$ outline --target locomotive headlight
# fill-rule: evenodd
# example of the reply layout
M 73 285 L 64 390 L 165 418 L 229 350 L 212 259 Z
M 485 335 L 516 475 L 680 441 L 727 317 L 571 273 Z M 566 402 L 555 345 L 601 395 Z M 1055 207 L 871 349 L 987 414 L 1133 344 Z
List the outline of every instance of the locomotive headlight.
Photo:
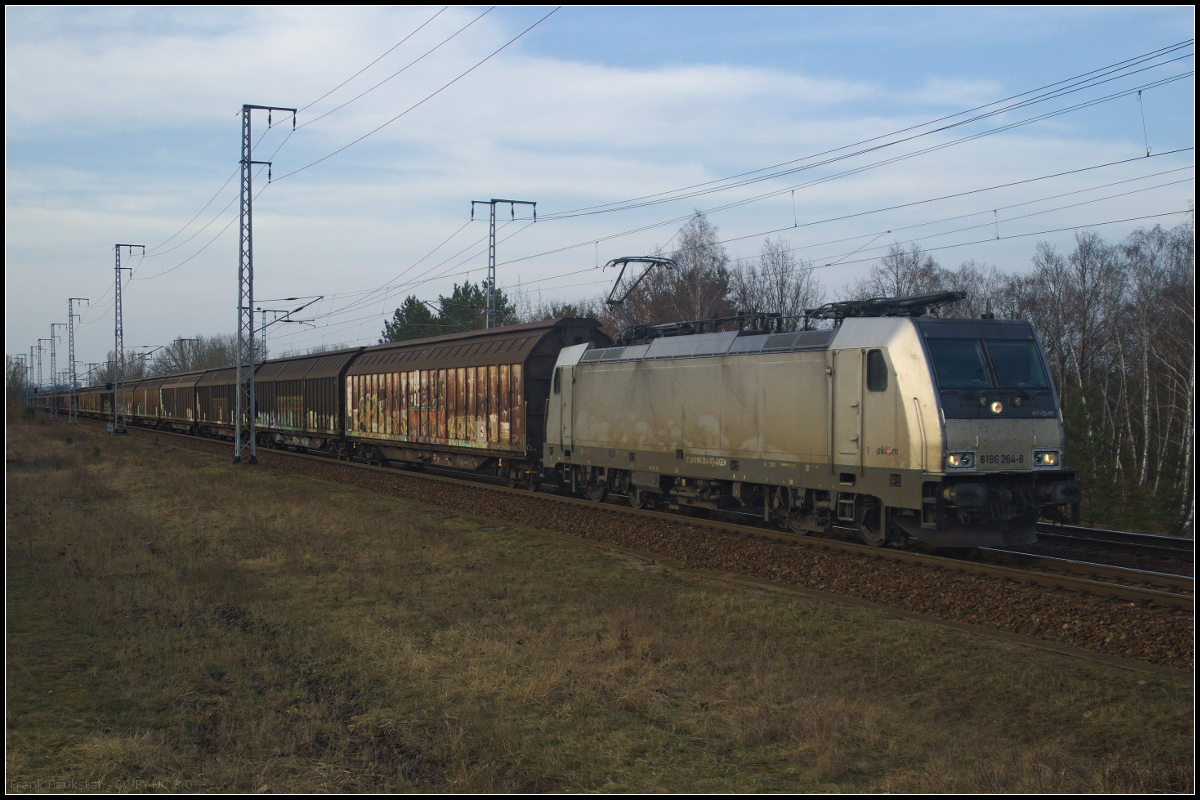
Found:
M 990 404 L 990 409 L 994 414 L 998 414 L 1004 411 L 1004 407 L 1002 401 L 995 401 Z
M 1033 458 L 1035 467 L 1051 467 L 1058 466 L 1059 462 L 1059 452 L 1056 450 L 1046 450 L 1044 451 L 1035 451 Z
M 947 465 L 949 469 L 959 469 L 963 470 L 975 468 L 975 453 L 970 451 L 961 451 L 959 452 L 952 452 L 947 455 Z

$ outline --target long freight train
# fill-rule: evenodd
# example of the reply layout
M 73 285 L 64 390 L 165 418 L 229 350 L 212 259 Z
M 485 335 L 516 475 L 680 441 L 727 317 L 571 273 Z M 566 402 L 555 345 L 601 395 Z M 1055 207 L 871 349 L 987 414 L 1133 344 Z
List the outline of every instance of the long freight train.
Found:
M 887 316 L 846 318 L 836 329 L 778 333 L 742 330 L 656 338 L 641 344 L 616 347 L 594 319 L 565 319 L 263 362 L 255 371 L 257 443 L 408 466 L 431 464 L 507 478 L 512 484 L 548 482 L 598 501 L 611 492 L 627 496 L 631 505 L 743 510 L 803 533 L 849 523 L 872 546 L 911 536 L 938 547 L 1012 546 L 1034 542 L 1036 519 L 1077 519 L 1081 486 L 1063 465 L 1064 437 L 1058 398 L 1033 327 L 1024 321 Z M 131 382 L 120 399 L 130 423 L 233 440 L 233 367 Z M 91 387 L 80 392 L 79 414 L 101 418 L 112 416 L 112 387 Z

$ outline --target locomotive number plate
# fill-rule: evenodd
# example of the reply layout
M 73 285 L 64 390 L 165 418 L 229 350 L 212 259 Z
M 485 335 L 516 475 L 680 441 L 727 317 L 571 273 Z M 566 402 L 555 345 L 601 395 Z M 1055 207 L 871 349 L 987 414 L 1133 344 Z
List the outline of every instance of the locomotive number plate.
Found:
M 982 454 L 978 456 L 980 464 L 998 464 L 1002 465 L 1019 464 L 1024 464 L 1024 455 L 1006 455 Z

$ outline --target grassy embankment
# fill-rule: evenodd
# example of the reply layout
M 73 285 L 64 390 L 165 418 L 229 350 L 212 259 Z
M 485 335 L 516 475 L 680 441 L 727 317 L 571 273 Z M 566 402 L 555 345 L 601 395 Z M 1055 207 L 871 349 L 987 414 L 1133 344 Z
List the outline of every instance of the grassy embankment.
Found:
M 1192 791 L 1193 698 L 1190 678 L 1168 679 L 1074 660 L 856 608 L 686 581 L 636 559 L 341 488 L 79 427 L 10 420 L 7 430 L 7 768 L 10 791 L 77 789 L 532 791 Z

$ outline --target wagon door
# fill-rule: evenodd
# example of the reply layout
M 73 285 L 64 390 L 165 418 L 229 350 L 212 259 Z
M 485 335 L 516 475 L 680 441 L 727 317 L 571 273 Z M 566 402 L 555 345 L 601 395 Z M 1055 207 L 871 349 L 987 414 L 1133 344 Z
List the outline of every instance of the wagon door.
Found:
M 832 351 L 833 361 L 831 381 L 833 394 L 831 406 L 833 412 L 831 421 L 833 446 L 832 461 L 838 464 L 858 466 L 861 462 L 862 413 L 862 366 L 863 351 L 856 349 Z

